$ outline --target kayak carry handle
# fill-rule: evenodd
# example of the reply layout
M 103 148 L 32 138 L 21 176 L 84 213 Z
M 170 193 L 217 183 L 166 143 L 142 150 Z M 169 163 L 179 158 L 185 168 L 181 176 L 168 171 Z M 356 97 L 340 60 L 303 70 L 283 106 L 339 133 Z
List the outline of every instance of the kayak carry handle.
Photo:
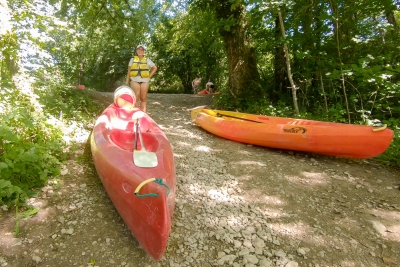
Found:
M 136 196 L 141 198 L 153 196 L 153 197 L 157 197 L 158 195 L 157 193 L 141 194 L 139 194 L 140 189 L 145 185 L 148 183 L 153 182 L 153 181 L 161 185 L 166 187 L 168 189 L 167 196 L 169 195 L 170 191 L 170 190 L 169 186 L 162 181 L 162 179 L 161 179 L 152 178 L 148 179 L 139 184 L 134 193 Z

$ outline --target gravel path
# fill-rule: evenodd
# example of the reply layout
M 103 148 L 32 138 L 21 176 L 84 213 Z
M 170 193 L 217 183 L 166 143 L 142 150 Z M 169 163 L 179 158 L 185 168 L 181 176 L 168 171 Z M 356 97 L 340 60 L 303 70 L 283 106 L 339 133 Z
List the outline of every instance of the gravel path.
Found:
M 105 192 L 93 166 L 87 141 L 91 129 L 80 127 L 74 131 L 79 148 L 63 168 L 62 175 L 51 181 L 30 204 L 41 208 L 37 215 L 21 222 L 21 233 L 17 239 L 12 235 L 14 224 L 12 213 L 2 211 L 0 222 L 0 266 L 150 266 L 239 266 L 283 266 L 287 267 L 304 266 L 400 266 L 400 171 L 375 164 L 372 160 L 350 160 L 296 152 L 276 150 L 237 143 L 213 136 L 192 123 L 188 109 L 202 105 L 211 105 L 212 96 L 178 95 L 149 95 L 148 112 L 163 129 L 173 146 L 177 173 L 177 194 L 174 221 L 166 253 L 161 261 L 155 262 L 145 254 L 122 221 Z M 107 104 L 112 101 L 112 94 L 103 93 L 94 97 Z

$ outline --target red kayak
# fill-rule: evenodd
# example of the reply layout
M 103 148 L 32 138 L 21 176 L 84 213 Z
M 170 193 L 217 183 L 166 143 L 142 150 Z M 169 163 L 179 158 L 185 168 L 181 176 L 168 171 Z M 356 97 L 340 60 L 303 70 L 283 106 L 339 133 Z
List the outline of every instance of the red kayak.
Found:
M 198 92 L 197 94 L 201 95 L 205 95 L 212 94 L 213 95 L 220 94 L 220 92 L 211 93 L 205 89 L 203 90 Z
M 97 120 L 91 136 L 91 149 L 95 167 L 106 190 L 115 207 L 132 233 L 147 253 L 156 260 L 160 260 L 165 251 L 170 233 L 175 202 L 176 180 L 176 174 L 172 148 L 167 138 L 153 119 L 136 108 L 119 108 L 114 104 L 110 104 Z
M 198 94 L 203 95 L 211 94 L 205 89 L 200 91 L 199 90 Z

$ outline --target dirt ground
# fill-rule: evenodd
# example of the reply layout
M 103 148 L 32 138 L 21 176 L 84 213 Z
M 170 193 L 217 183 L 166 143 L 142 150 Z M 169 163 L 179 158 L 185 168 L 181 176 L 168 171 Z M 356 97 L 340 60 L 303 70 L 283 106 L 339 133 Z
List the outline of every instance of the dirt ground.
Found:
M 400 170 L 381 165 L 371 159 L 355 160 L 258 147 L 234 142 L 214 136 L 192 123 L 188 109 L 202 105 L 211 105 L 213 96 L 181 95 L 163 95 L 149 94 L 148 112 L 165 132 L 173 147 L 177 172 L 177 194 L 174 221 L 166 253 L 161 261 L 155 262 L 145 253 L 126 227 L 110 201 L 97 175 L 91 159 L 90 145 L 87 141 L 95 119 L 87 125 L 70 125 L 69 132 L 76 144 L 70 151 L 70 158 L 63 168 L 60 176 L 53 179 L 28 203 L 41 209 L 36 215 L 20 221 L 20 233 L 16 238 L 13 234 L 15 223 L 14 212 L 0 209 L 0 266 L 208 266 L 311 266 L 400 266 Z M 95 99 L 105 104 L 112 102 L 112 94 L 94 94 Z

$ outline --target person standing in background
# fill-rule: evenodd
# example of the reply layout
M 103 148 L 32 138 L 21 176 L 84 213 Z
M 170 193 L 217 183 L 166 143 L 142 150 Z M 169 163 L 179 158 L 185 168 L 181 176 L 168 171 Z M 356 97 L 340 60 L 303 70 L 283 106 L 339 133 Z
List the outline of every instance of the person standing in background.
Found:
M 156 72 L 157 68 L 155 64 L 149 59 L 144 56 L 145 51 L 145 47 L 142 45 L 138 45 L 136 48 L 137 55 L 130 59 L 128 66 L 128 72 L 126 80 L 126 85 L 130 85 L 130 86 L 135 93 L 136 99 L 140 100 L 140 109 L 144 112 L 146 112 L 147 104 L 147 96 L 149 88 L 150 82 L 150 78 L 152 78 Z
M 201 77 L 200 79 L 197 75 L 196 78 L 192 81 L 192 85 L 194 93 L 195 94 L 197 94 L 199 91 L 201 81 Z
M 206 84 L 206 89 L 210 94 L 214 93 L 214 84 L 212 82 L 208 81 Z

